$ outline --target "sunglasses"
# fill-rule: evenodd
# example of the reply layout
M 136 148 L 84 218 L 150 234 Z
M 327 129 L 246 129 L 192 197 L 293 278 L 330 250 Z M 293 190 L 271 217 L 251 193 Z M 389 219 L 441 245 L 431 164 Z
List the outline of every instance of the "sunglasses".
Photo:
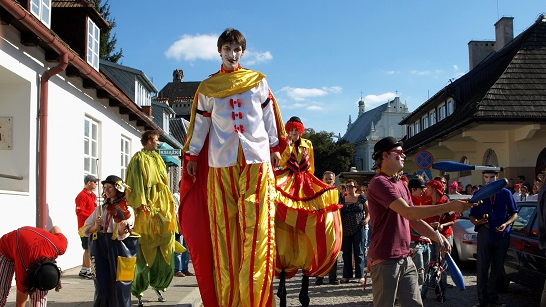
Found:
M 398 155 L 403 155 L 404 153 L 404 151 L 402 150 L 394 149 L 387 152 L 390 153 L 396 153 Z

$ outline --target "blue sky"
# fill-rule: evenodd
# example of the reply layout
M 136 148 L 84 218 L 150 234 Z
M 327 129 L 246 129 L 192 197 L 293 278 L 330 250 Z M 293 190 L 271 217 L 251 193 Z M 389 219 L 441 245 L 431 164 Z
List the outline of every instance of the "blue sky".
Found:
M 307 128 L 344 135 L 350 115 L 355 120 L 358 110 L 358 102 L 362 95 L 368 111 L 398 95 L 411 112 L 454 79 L 468 72 L 468 42 L 472 40 L 495 40 L 494 24 L 503 16 L 514 17 L 514 37 L 532 25 L 541 13 L 546 13 L 546 0 L 459 0 L 455 1 L 433 0 L 399 1 L 344 0 L 330 1 L 317 0 L 235 1 L 131 1 L 110 0 L 110 12 L 116 23 L 117 49 L 122 48 L 124 56 L 119 63 L 142 70 L 153 82 L 158 90 L 171 81 L 173 69 L 183 69 L 186 81 L 201 81 L 219 69 L 221 63 L 216 46 L 217 37 L 225 28 L 232 27 L 241 31 L 247 39 L 247 50 L 241 61 L 242 66 L 266 73 L 268 82 L 278 102 L 285 121 L 292 116 L 299 116 Z

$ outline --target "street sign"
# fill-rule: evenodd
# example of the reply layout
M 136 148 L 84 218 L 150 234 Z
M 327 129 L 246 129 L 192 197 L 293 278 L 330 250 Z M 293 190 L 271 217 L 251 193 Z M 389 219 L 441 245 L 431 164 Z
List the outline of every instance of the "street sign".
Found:
M 433 157 L 431 153 L 425 150 L 421 150 L 416 154 L 415 158 L 415 162 L 418 168 L 425 170 L 431 168 L 434 161 Z
M 424 181 L 426 182 L 432 180 L 432 174 L 430 170 L 419 170 L 415 172 L 419 175 L 422 176 Z
M 181 156 L 181 149 L 158 149 L 157 152 L 162 156 Z

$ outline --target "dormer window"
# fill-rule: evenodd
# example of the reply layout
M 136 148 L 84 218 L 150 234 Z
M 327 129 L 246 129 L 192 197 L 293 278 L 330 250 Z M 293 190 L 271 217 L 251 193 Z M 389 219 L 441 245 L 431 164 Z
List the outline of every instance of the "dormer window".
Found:
M 88 27 L 87 31 L 88 33 L 87 38 L 88 36 L 87 43 L 87 63 L 89 64 L 97 70 L 99 70 L 99 53 L 100 31 L 96 24 L 90 19 L 88 19 Z
M 431 110 L 428 115 L 429 117 L 429 122 L 431 126 L 435 124 L 436 124 L 436 110 Z
M 151 95 L 149 91 L 137 80 L 135 80 L 135 103 L 139 106 L 141 107 L 146 106 L 151 106 Z
M 36 16 L 41 22 L 49 28 L 50 28 L 51 12 L 51 0 L 31 0 L 30 6 L 30 10 L 32 14 Z
M 438 122 L 444 120 L 442 119 L 446 118 L 446 107 L 445 103 L 443 103 L 438 106 Z
M 447 105 L 447 114 L 448 116 L 452 114 L 453 114 L 455 107 L 455 103 L 454 99 L 449 99 Z

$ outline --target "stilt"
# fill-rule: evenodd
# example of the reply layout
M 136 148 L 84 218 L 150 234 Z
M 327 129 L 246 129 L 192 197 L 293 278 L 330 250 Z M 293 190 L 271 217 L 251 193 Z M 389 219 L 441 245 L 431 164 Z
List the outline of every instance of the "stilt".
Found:
M 279 279 L 280 279 L 278 287 L 277 296 L 279 297 L 280 301 L 280 307 L 286 307 L 286 294 L 287 296 L 286 289 L 286 275 L 284 269 L 279 275 Z
M 166 300 L 162 295 L 159 290 L 154 290 L 156 293 L 158 297 L 158 301 L 161 302 L 165 302 Z
M 309 276 L 305 275 L 303 275 L 301 289 L 299 295 L 299 300 L 302 305 L 302 307 L 308 307 L 310 302 L 310 299 L 308 294 L 309 282 Z

